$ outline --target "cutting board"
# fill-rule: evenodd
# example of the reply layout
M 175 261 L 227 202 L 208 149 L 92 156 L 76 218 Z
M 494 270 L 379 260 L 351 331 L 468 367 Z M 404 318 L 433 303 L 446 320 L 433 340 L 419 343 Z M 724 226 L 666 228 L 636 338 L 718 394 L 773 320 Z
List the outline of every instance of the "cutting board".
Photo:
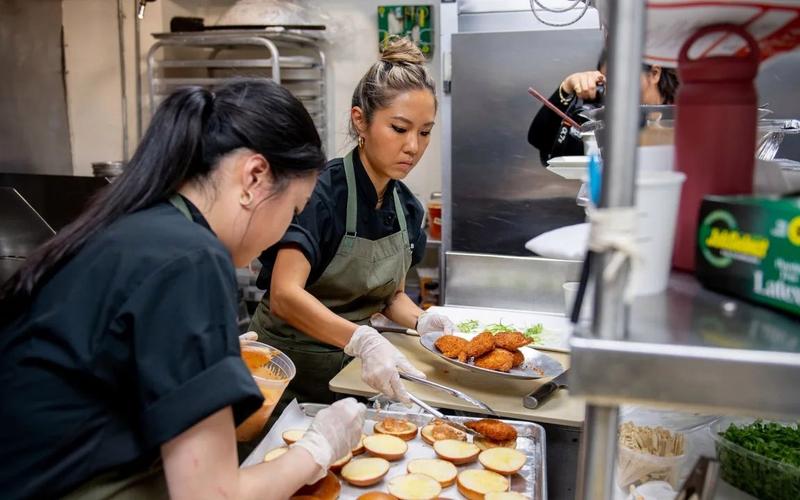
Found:
M 489 308 L 482 308 L 451 306 L 433 306 L 427 311 L 444 315 L 451 319 L 457 325 L 469 321 L 477 321 L 479 325 L 466 333 L 481 333 L 487 326 L 500 323 L 519 331 L 523 331 L 538 324 L 543 324 L 543 333 L 539 336 L 539 340 L 529 345 L 537 349 L 561 352 L 569 352 L 569 340 L 572 330 L 572 325 L 564 315 L 537 313 Z

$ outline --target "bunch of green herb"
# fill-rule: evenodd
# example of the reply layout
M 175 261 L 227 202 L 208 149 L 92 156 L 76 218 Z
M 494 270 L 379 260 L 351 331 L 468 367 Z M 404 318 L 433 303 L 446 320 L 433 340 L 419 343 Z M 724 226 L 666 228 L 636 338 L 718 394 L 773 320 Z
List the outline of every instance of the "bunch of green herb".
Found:
M 717 447 L 723 479 L 734 486 L 763 500 L 800 500 L 800 425 L 783 425 L 772 422 L 763 422 L 759 420 L 749 425 L 739 426 L 733 424 L 719 434 L 724 440 Z M 746 454 L 738 446 L 758 455 L 781 463 L 777 464 Z M 726 443 L 731 443 L 737 446 L 731 446 Z
M 457 324 L 456 327 L 459 332 L 466 333 L 470 333 L 477 329 L 480 323 L 476 320 L 467 320 Z
M 540 323 L 537 324 L 527 329 L 522 333 L 533 342 L 539 342 L 544 331 L 544 326 Z
M 486 326 L 485 331 L 489 331 L 493 334 L 519 331 L 512 325 L 504 325 L 501 320 L 500 322 L 492 324 Z

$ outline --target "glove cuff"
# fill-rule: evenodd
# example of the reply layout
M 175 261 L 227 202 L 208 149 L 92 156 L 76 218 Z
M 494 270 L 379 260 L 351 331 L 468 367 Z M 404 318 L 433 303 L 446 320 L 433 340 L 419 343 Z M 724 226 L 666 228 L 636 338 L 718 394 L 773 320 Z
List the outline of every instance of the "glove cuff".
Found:
M 334 460 L 333 455 L 333 450 L 329 443 L 323 436 L 316 432 L 309 430 L 304 434 L 303 438 L 291 445 L 290 448 L 295 446 L 303 448 L 311 455 L 313 460 L 321 467 L 320 472 L 310 479 L 306 484 L 312 484 L 318 481 L 327 475 L 328 470 L 331 464 Z
M 352 335 L 348 343 L 344 347 L 344 352 L 349 356 L 360 357 L 364 338 L 368 333 L 374 330 L 365 324 L 357 328 Z

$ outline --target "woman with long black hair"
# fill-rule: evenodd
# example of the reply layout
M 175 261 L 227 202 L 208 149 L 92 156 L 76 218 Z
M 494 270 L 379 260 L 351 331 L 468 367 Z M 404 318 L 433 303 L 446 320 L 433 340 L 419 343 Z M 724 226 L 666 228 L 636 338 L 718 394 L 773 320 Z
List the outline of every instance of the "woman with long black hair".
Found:
M 288 91 L 268 81 L 243 80 L 221 87 L 215 94 L 199 87 L 180 90 L 164 100 L 125 172 L 98 196 L 80 217 L 37 251 L 0 291 L 0 490 L 6 498 L 54 497 L 95 498 L 286 498 L 301 486 L 322 477 L 331 463 L 347 453 L 360 437 L 364 408 L 350 398 L 320 413 L 303 439 L 278 460 L 239 471 L 234 427 L 261 405 L 262 397 L 240 355 L 236 318 L 236 285 L 234 266 L 244 266 L 281 238 L 294 215 L 304 208 L 325 160 L 318 134 L 307 111 Z

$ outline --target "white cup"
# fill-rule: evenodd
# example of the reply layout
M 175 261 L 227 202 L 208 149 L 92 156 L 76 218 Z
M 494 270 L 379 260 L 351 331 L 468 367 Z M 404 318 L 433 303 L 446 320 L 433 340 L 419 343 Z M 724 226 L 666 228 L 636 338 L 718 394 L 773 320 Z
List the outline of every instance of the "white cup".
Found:
M 661 293 L 666 289 L 670 272 L 678 208 L 680 201 L 681 188 L 686 177 L 683 173 L 671 171 L 643 171 L 638 174 L 636 191 L 637 221 L 637 239 L 639 254 L 641 259 L 638 271 L 632 276 L 637 295 L 649 295 Z
M 565 314 L 569 320 L 571 316 L 577 294 L 580 284 L 579 282 L 565 282 L 562 286 L 564 294 Z M 594 301 L 594 293 L 592 284 L 589 283 L 583 299 L 579 319 L 581 323 L 590 321 L 593 315 Z

